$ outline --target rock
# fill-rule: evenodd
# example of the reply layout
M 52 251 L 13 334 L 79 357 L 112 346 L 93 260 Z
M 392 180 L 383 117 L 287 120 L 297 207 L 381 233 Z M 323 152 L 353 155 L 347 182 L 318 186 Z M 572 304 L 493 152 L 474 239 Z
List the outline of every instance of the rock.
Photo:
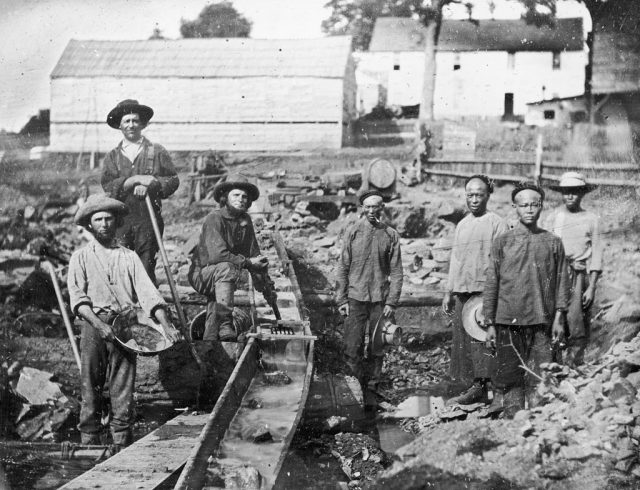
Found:
M 334 415 L 324 420 L 323 429 L 329 432 L 334 430 L 342 424 L 348 420 L 347 417 Z
M 331 247 L 335 244 L 336 240 L 336 237 L 328 236 L 326 236 L 313 241 L 313 245 L 314 247 L 323 248 L 327 248 Z
M 634 422 L 635 418 L 635 417 L 631 415 L 615 414 L 612 419 L 612 422 L 617 424 L 620 425 L 630 425 Z
M 417 285 L 421 285 L 423 284 L 423 280 L 421 278 L 413 276 L 414 277 L 409 277 L 409 282 L 412 284 Z
M 626 379 L 637 391 L 640 387 L 640 370 L 635 372 L 629 373 L 626 377 Z
M 513 420 L 516 421 L 526 421 L 530 419 L 532 414 L 530 410 L 526 410 L 522 409 L 524 410 L 520 410 L 514 415 Z
M 58 384 L 50 381 L 54 374 L 24 366 L 22 369 L 16 385 L 14 391 L 26 400 L 32 405 L 45 405 L 51 401 L 64 403 L 68 400 L 62 392 Z
M 430 396 L 411 396 L 397 406 L 396 410 L 388 415 L 391 418 L 417 418 L 428 414 L 431 412 L 430 401 Z
M 562 448 L 560 451 L 560 456 L 568 460 L 583 461 L 591 457 L 600 456 L 600 451 L 592 446 L 585 444 L 580 445 L 574 444 Z
M 526 420 L 524 424 L 520 427 L 519 431 L 521 436 L 525 438 L 533 434 L 535 430 L 533 426 L 529 420 Z
M 286 385 L 292 382 L 291 378 L 285 373 L 282 371 L 277 371 L 273 372 L 263 373 L 264 379 L 266 384 L 273 385 Z
M 640 305 L 628 296 L 624 295 L 617 300 L 615 302 L 603 317 L 604 321 L 610 324 L 616 325 L 623 321 L 630 322 L 637 322 L 640 318 Z
M 630 458 L 628 459 L 622 460 L 617 462 L 615 466 L 615 469 L 624 473 L 629 473 L 636 462 L 635 458 Z
M 636 388 L 626 379 L 622 378 L 612 382 L 610 389 L 606 389 L 605 393 L 612 402 L 616 403 L 621 402 L 631 404 L 634 402 L 637 392 Z
M 259 398 L 252 398 L 247 401 L 246 405 L 248 408 L 255 409 L 259 409 L 263 407 L 264 401 Z
M 247 427 L 242 430 L 242 439 L 255 443 L 261 443 L 266 442 L 273 441 L 272 433 L 271 434 L 267 425 L 263 425 L 256 427 Z

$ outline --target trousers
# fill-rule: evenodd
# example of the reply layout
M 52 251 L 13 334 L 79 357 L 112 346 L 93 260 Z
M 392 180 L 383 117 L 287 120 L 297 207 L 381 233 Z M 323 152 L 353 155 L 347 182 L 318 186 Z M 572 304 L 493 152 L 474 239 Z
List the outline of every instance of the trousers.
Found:
M 108 377 L 109 394 L 111 403 L 110 426 L 114 444 L 127 445 L 132 442 L 132 427 L 134 416 L 134 397 L 136 366 L 136 356 L 126 351 L 113 342 L 108 342 L 102 339 L 97 330 L 86 321 L 80 320 L 81 334 L 80 348 L 81 352 L 81 394 L 82 398 L 79 423 L 78 428 L 82 435 L 83 443 L 99 443 L 99 437 L 103 430 L 101 421 L 105 405 L 102 394 Z M 105 321 L 105 317 L 99 316 Z
M 376 389 L 381 379 L 384 352 L 371 352 L 372 341 L 369 345 L 369 349 L 366 360 L 364 354 L 365 336 L 367 332 L 372 338 L 375 325 L 382 312 L 383 306 L 381 302 L 365 302 L 349 299 L 349 315 L 345 322 L 345 332 L 344 336 L 345 348 L 345 361 L 352 375 L 359 380 L 363 388 Z
M 200 268 L 191 267 L 188 277 L 190 283 L 195 290 L 208 298 L 207 310 L 203 340 L 217 341 L 220 330 L 227 327 L 233 329 L 234 292 L 242 271 L 240 267 L 228 262 L 217 263 Z
M 121 245 L 134 251 L 139 256 L 144 267 L 148 275 L 154 284 L 157 285 L 155 270 L 157 261 L 156 257 L 159 250 L 159 246 L 157 242 L 151 221 L 149 215 L 129 215 L 124 218 L 124 223 L 117 229 L 116 236 Z M 164 224 L 161 216 L 157 212 L 156 216 L 161 235 L 164 229 Z

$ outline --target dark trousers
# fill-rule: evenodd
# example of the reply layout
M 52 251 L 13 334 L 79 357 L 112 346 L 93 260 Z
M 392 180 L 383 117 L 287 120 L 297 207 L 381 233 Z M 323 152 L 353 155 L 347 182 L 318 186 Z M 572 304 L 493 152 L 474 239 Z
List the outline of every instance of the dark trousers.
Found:
M 199 268 L 191 267 L 188 278 L 190 283 L 195 290 L 209 299 L 207 310 L 203 340 L 217 341 L 220 328 L 233 328 L 234 292 L 242 271 L 240 267 L 228 262 L 223 262 Z
M 496 325 L 496 367 L 492 380 L 496 388 L 507 390 L 514 388 L 524 388 L 529 394 L 533 392 L 540 380 L 522 368 L 523 365 L 538 375 L 540 374 L 540 364 L 552 361 L 551 328 L 545 325 L 525 326 L 516 326 Z
M 370 341 L 366 360 L 364 350 L 366 333 L 372 338 L 375 326 L 382 312 L 383 306 L 380 302 L 375 303 L 365 302 L 349 299 L 349 315 L 345 322 L 345 331 L 344 335 L 346 363 L 352 373 L 360 382 L 363 388 L 376 389 L 381 377 L 384 352 L 371 352 L 372 342 Z
M 567 348 L 564 354 L 565 361 L 571 365 L 579 365 L 583 364 L 585 351 L 588 344 L 590 333 L 590 308 L 584 309 L 582 305 L 582 296 L 589 284 L 589 279 L 586 270 L 575 270 L 572 266 L 569 269 L 572 282 L 570 299 L 567 315 L 567 323 L 568 331 Z
M 454 295 L 455 301 L 455 307 L 453 321 L 450 373 L 451 378 L 468 383 L 475 379 L 486 379 L 491 377 L 494 367 L 493 357 L 483 342 L 478 341 L 472 338 L 465 330 L 462 323 L 462 310 L 467 301 L 475 295 L 463 293 Z
M 153 229 L 152 223 L 148 214 L 143 215 L 130 215 L 124 218 L 124 222 L 118 229 L 116 235 L 120 244 L 136 252 L 152 282 L 157 285 L 156 276 L 155 277 L 156 258 L 159 248 Z M 162 235 L 164 228 L 164 224 L 161 216 L 156 214 L 159 228 Z
M 106 342 L 100 336 L 97 330 L 85 321 L 79 321 L 81 328 L 81 394 L 82 398 L 79 425 L 83 443 L 99 443 L 99 438 L 103 429 L 101 421 L 104 404 L 102 393 L 108 376 L 109 392 L 111 402 L 110 427 L 114 444 L 127 445 L 132 442 L 132 427 L 134 415 L 134 396 L 136 367 L 136 356 L 125 351 L 113 342 Z

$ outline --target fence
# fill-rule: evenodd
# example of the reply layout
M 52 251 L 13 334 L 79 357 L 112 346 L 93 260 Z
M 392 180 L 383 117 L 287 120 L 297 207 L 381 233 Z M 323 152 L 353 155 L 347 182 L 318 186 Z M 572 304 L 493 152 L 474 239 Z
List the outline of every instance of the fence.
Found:
M 530 159 L 514 160 L 503 160 L 484 158 L 477 159 L 457 158 L 431 158 L 422 162 L 422 172 L 427 175 L 466 178 L 476 174 L 484 174 L 497 181 L 506 182 L 517 182 L 523 180 L 536 180 L 544 182 L 558 182 L 562 173 L 569 171 L 576 171 L 584 174 L 591 184 L 603 186 L 626 187 L 640 187 L 640 168 L 637 164 L 621 162 L 581 163 L 572 163 L 545 161 L 541 139 L 539 139 L 537 151 Z

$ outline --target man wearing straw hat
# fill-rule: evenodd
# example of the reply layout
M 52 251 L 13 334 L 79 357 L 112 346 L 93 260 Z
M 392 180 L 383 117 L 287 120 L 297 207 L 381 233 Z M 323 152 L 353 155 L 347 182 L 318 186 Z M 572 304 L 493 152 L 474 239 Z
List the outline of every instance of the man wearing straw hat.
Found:
M 146 196 L 150 198 L 162 234 L 164 225 L 161 214 L 161 200 L 170 197 L 178 188 L 179 180 L 168 152 L 160 145 L 151 142 L 141 135 L 154 113 L 150 107 L 140 104 L 137 100 L 127 99 L 119 103 L 108 114 L 107 123 L 110 127 L 120 130 L 123 136 L 122 141 L 106 155 L 101 182 L 104 190 L 110 196 L 123 202 L 128 206 L 129 212 L 118 229 L 117 236 L 121 243 L 138 254 L 151 280 L 156 284 L 155 272 L 156 256 L 159 249 L 145 200 Z
M 237 335 L 233 323 L 234 293 L 243 269 L 248 270 L 253 279 L 255 289 L 266 295 L 273 294 L 273 288 L 265 286 L 270 280 L 267 275 L 268 259 L 260 253 L 252 221 L 247 211 L 260 194 L 257 187 L 240 174 L 228 176 L 226 180 L 217 184 L 213 191 L 214 200 L 219 203 L 220 208 L 211 212 L 205 219 L 196 245 L 193 249 L 192 260 L 188 276 L 189 281 L 196 291 L 208 298 L 207 310 L 203 340 L 214 341 L 236 341 Z
M 565 362 L 575 365 L 582 364 L 589 336 L 590 324 L 590 310 L 595 297 L 596 285 L 602 270 L 602 265 L 604 244 L 601 235 L 599 217 L 594 213 L 584 210 L 581 205 L 584 196 L 593 189 L 582 174 L 575 172 L 566 172 L 561 177 L 559 184 L 550 188 L 561 193 L 564 205 L 556 209 L 545 221 L 545 228 L 559 236 L 564 246 L 569 266 L 569 272 L 571 283 L 571 293 L 567 317 L 569 336 L 565 353 Z
M 128 210 L 122 202 L 103 195 L 91 195 L 79 209 L 75 217 L 76 224 L 85 227 L 95 238 L 71 256 L 67 278 L 71 309 L 78 319 L 81 330 L 81 391 L 82 399 L 79 426 L 83 444 L 100 444 L 102 429 L 101 418 L 103 405 L 102 394 L 108 376 L 109 391 L 111 400 L 110 427 L 114 445 L 125 446 L 132 442 L 132 429 L 134 403 L 133 399 L 136 364 L 135 355 L 125 351 L 114 340 L 114 333 L 110 324 L 118 314 L 128 308 L 139 305 L 150 318 L 155 318 L 162 326 L 168 339 L 172 342 L 179 340 L 180 334 L 171 324 L 166 310 L 166 304 L 148 276 L 138 256 L 132 251 L 116 244 L 116 230 Z
M 453 316 L 453 324 L 450 373 L 453 379 L 472 383 L 468 389 L 459 395 L 450 399 L 447 403 L 470 404 L 487 401 L 487 385 L 492 373 L 491 357 L 483 342 L 471 337 L 463 327 L 463 310 L 468 301 L 483 291 L 490 259 L 490 249 L 495 238 L 509 229 L 505 221 L 493 212 L 487 210 L 487 205 L 493 190 L 493 183 L 485 175 L 474 175 L 466 180 L 464 188 L 467 206 L 470 213 L 461 220 L 456 227 L 452 249 L 447 288 L 442 305 L 444 313 Z
M 376 190 L 367 190 L 360 194 L 359 201 L 362 206 L 364 216 L 355 223 L 345 234 L 343 246 L 336 274 L 336 301 L 340 313 L 346 317 L 344 338 L 346 363 L 352 374 L 360 381 L 365 397 L 365 408 L 371 409 L 375 406 L 374 397 L 381 376 L 383 360 L 383 352 L 369 352 L 365 362 L 365 338 L 368 332 L 372 339 L 376 323 L 384 317 L 391 317 L 394 313 L 400 297 L 403 279 L 400 243 L 398 232 L 380 220 L 384 206 L 382 194 Z M 373 341 L 368 344 L 372 347 Z

